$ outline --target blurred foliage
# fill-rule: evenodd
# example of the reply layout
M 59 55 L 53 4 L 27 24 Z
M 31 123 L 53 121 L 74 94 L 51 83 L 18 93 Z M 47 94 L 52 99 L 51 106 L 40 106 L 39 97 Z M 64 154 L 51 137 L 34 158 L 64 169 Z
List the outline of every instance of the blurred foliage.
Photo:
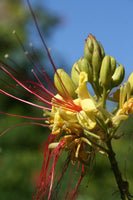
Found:
M 15 0 L 13 4 L 11 0 L 3 0 L 5 1 L 0 1 L 0 38 L 0 56 L 4 55 L 6 52 L 11 50 L 16 47 L 17 44 L 16 43 L 12 36 L 12 29 L 13 31 L 15 27 L 16 30 L 20 30 L 18 31 L 23 32 L 23 40 L 25 39 L 26 31 L 24 27 L 26 22 L 28 18 L 28 15 L 23 6 L 21 6 L 22 2 L 19 0 Z
M 40 172 L 43 160 L 43 154 L 47 138 L 50 131 L 43 127 L 32 125 L 27 125 L 15 128 L 6 133 L 3 137 L 0 138 L 0 199 L 5 200 L 27 200 L 32 199 L 33 191 Z M 0 45 L 1 47 L 0 52 L 1 59 L 6 52 L 13 54 L 12 55 L 22 68 L 24 71 L 28 71 L 27 69 L 28 63 L 23 54 L 22 56 L 23 51 L 19 51 L 19 46 L 11 32 L 15 28 L 21 37 L 22 42 L 27 43 L 31 38 L 32 32 L 31 28 L 33 24 L 32 17 L 29 12 L 28 8 L 26 9 L 21 0 L 5 0 L 0 2 Z M 109 163 L 105 156 L 97 155 L 81 184 L 77 200 L 102 200 L 106 199 L 111 200 L 119 200 L 119 195 L 117 191 L 113 175 L 111 171 Z M 132 162 L 133 140 L 132 116 L 119 128 L 126 133 L 123 138 L 114 142 L 114 147 L 121 170 L 129 182 L 131 193 L 133 190 L 133 181 L 132 179 L 133 175 Z M 0 110 L 7 111 L 7 112 L 22 115 L 26 115 L 36 117 L 41 117 L 44 112 L 36 108 L 20 103 L 1 95 Z M 50 37 L 59 21 L 59 17 L 54 16 L 42 7 L 39 1 L 37 5 L 34 9 L 41 28 L 46 37 Z M 10 116 L 0 114 L 0 122 L 1 132 L 12 126 L 26 122 L 32 122 L 32 120 L 25 120 L 21 118 L 10 117 Z M 60 198 L 61 200 L 64 193 L 68 189 L 70 174 L 70 167 L 69 167 L 60 187 Z M 61 169 L 65 159 L 65 155 L 59 159 L 61 160 L 56 171 L 57 175 Z M 74 185 L 79 175 L 75 172 L 76 165 L 72 175 L 72 181 L 71 185 Z M 37 53 L 42 62 L 46 63 L 46 57 L 42 55 L 37 45 Z
M 34 32 L 28 28 L 30 24 L 33 24 L 33 19 L 27 5 L 27 10 L 23 3 L 25 2 L 22 0 L 13 0 L 15 1 L 9 0 L 3 0 L 5 1 L 0 1 L 0 57 L 2 58 L 3 55 L 8 52 L 12 50 L 14 50 L 14 55 L 15 53 L 15 48 L 19 49 L 18 48 L 18 44 L 16 41 L 15 37 L 12 36 L 12 32 L 14 29 L 18 32 L 21 37 L 22 42 L 26 42 L 27 44 L 27 39 L 31 38 L 30 37 L 30 33 Z M 38 19 L 40 26 L 40 27 L 43 32 L 47 37 L 51 35 L 52 31 L 52 30 L 59 22 L 60 18 L 51 14 L 43 7 L 38 3 L 34 11 Z

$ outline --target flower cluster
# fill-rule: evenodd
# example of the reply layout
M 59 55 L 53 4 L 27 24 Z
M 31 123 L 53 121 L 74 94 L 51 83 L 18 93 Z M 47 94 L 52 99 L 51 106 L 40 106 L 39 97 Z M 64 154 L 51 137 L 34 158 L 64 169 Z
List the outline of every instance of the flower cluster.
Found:
M 117 136 L 117 131 L 122 121 L 127 119 L 133 112 L 133 72 L 130 76 L 128 80 L 124 85 L 125 86 L 120 85 L 124 79 L 125 71 L 123 66 L 116 62 L 115 58 L 109 55 L 105 55 L 104 49 L 101 44 L 97 42 L 96 38 L 90 33 L 85 43 L 84 52 L 84 57 L 81 58 L 73 65 L 70 76 L 62 69 L 56 69 L 47 47 L 43 39 L 30 4 L 29 5 L 37 28 L 47 52 L 48 56 L 55 71 L 54 80 L 54 84 L 46 73 L 42 68 L 40 64 L 34 63 L 29 53 L 26 52 L 27 57 L 33 65 L 34 70 L 32 71 L 37 81 L 28 78 L 15 70 L 8 65 L 1 61 L 0 69 L 17 84 L 17 86 L 9 85 L 3 89 L 3 88 L 0 89 L 0 93 L 4 94 L 10 97 L 20 101 L 43 109 L 46 125 L 50 128 L 51 132 L 47 141 L 44 157 L 43 165 L 40 177 L 36 188 L 36 192 L 33 199 L 46 199 L 46 195 L 49 200 L 52 193 L 52 189 L 54 178 L 54 169 L 59 158 L 63 151 L 67 151 L 69 160 L 74 166 L 76 162 L 80 162 L 82 165 L 81 175 L 72 195 L 72 200 L 85 173 L 85 166 L 88 166 L 92 157 L 98 152 L 108 156 L 108 141 L 110 141 Z M 42 105 L 28 101 L 6 91 L 6 89 L 15 89 L 19 92 L 23 92 L 23 90 L 17 89 L 18 85 L 26 91 L 25 94 L 37 101 L 43 103 Z M 112 112 L 109 112 L 106 104 L 107 100 L 112 101 L 116 101 L 117 105 Z M 121 86 L 116 92 L 111 93 L 112 89 L 118 86 Z M 89 85 L 94 90 L 94 97 L 90 93 Z M 48 88 L 45 87 L 39 76 L 47 83 Z M 53 158 L 52 166 L 49 164 Z M 68 166 L 67 162 L 64 172 Z M 62 178 L 63 173 L 61 175 Z

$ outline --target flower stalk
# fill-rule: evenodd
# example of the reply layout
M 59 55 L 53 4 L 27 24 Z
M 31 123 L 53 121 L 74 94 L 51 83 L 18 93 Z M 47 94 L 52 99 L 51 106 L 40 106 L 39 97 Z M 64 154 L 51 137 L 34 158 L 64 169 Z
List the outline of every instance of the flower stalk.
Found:
M 120 194 L 122 200 L 131 200 L 131 196 L 132 197 L 129 192 L 129 186 L 127 181 L 123 180 L 122 175 L 119 168 L 118 164 L 116 160 L 116 156 L 114 151 L 113 150 L 111 142 L 111 140 L 110 140 L 105 144 L 107 144 L 108 150 L 108 158 L 110 162 L 111 168 L 112 170 L 117 184 Z

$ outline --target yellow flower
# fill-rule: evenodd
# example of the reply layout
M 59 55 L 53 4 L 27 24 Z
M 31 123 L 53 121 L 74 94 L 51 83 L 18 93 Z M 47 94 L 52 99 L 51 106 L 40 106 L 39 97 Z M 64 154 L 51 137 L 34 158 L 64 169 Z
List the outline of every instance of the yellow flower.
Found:
M 97 109 L 95 103 L 93 99 L 89 93 L 87 87 L 87 75 L 85 72 L 81 72 L 79 76 L 79 85 L 76 91 L 78 98 L 73 100 L 68 97 L 68 99 L 64 97 L 60 94 L 55 95 L 52 99 L 52 108 L 49 119 L 48 120 L 50 124 L 50 128 L 52 129 L 52 134 L 56 136 L 56 140 L 48 146 L 52 149 L 59 145 L 58 144 L 62 142 L 63 144 L 62 148 L 63 148 L 67 151 L 71 151 L 71 160 L 73 164 L 74 164 L 77 159 L 83 162 L 83 163 L 87 163 L 88 158 L 88 154 L 85 148 L 85 144 L 84 139 L 83 139 L 86 134 L 86 131 L 90 131 L 96 127 L 95 113 L 96 114 L 97 113 Z M 88 143 L 89 144 L 91 145 L 87 139 L 85 139 Z
M 79 112 L 77 114 L 78 121 L 81 126 L 88 129 L 92 129 L 96 126 L 95 115 L 94 115 L 96 111 L 96 107 L 94 102 L 91 97 L 91 96 L 88 91 L 87 89 L 87 85 L 88 77 L 86 73 L 85 72 L 81 72 L 80 75 L 79 82 L 79 86 L 77 90 L 76 91 L 78 95 L 79 99 L 78 98 L 78 103 L 82 108 L 83 109 Z
M 123 86 L 120 87 L 119 98 L 119 109 L 116 114 L 113 118 L 113 123 L 116 124 L 123 120 L 126 120 L 129 116 L 129 114 L 133 114 L 133 98 L 130 96 L 131 92 L 131 87 L 129 81 L 128 81 L 124 84 L 124 88 Z
M 85 128 L 91 130 L 89 129 L 93 129 L 96 125 L 95 116 L 95 114 L 97 110 L 94 102 L 90 96 L 90 95 L 87 89 L 87 75 L 85 72 L 81 72 L 80 75 L 79 82 L 79 86 L 76 92 L 78 94 L 78 98 L 74 100 L 73 101 L 74 104 L 82 108 L 80 109 L 82 110 L 78 111 L 75 109 L 68 109 L 67 111 L 67 105 L 63 97 L 58 94 L 52 99 L 53 106 L 52 107 L 51 116 L 53 116 L 52 133 L 55 134 L 61 134 L 65 129 L 65 131 L 69 129 L 69 132 L 75 130 L 76 132 L 76 134 L 78 134 L 76 130 L 80 130 Z M 57 105 L 58 100 L 59 101 L 61 101 L 60 105 Z M 55 100 L 56 98 L 56 102 Z M 66 108 L 65 106 L 66 104 Z
M 133 98 L 129 98 L 123 105 L 123 107 L 118 111 L 116 115 L 125 114 L 126 115 L 133 114 Z

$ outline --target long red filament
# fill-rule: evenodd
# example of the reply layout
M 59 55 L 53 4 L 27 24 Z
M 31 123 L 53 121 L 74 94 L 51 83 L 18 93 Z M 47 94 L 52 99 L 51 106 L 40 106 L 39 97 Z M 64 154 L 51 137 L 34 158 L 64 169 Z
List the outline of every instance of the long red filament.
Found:
M 33 68 L 32 72 L 36 80 L 34 81 L 30 78 L 29 80 L 28 76 L 24 76 L 23 73 L 18 72 L 14 69 L 2 61 L 0 61 L 1 65 L 0 64 L 0 69 L 18 85 L 20 86 L 20 90 L 16 85 L 11 85 L 3 80 L 7 87 L 0 89 L 0 93 L 4 94 L 7 96 L 24 103 L 43 109 L 51 111 L 52 106 L 59 107 L 65 110 L 73 112 L 74 113 L 79 112 L 83 109 L 81 107 L 75 104 L 72 98 L 63 83 L 63 82 L 57 72 L 56 68 L 49 51 L 46 44 L 44 40 L 37 21 L 34 13 L 30 4 L 29 0 L 27 0 L 31 13 L 35 23 L 36 27 L 46 51 L 51 64 L 54 70 L 57 75 L 62 88 L 65 94 L 64 96 L 57 90 L 54 84 L 43 68 L 32 47 L 32 49 L 34 56 L 27 52 L 25 48 L 18 35 L 15 33 L 18 41 L 26 55 L 30 63 L 32 64 Z M 33 198 L 36 200 L 44 199 L 48 194 L 48 200 L 50 200 L 51 195 L 52 191 L 54 176 L 54 171 L 58 160 L 64 148 L 64 140 L 61 141 L 54 150 L 48 148 L 49 144 L 55 141 L 56 136 L 51 133 L 48 138 L 46 145 L 43 164 L 40 176 L 35 189 L 35 194 Z M 44 105 L 38 105 L 37 103 L 33 103 L 28 100 L 23 99 L 11 94 L 6 90 L 11 88 L 31 98 L 40 102 L 44 103 Z M 45 124 L 32 122 L 28 122 L 26 123 L 22 123 L 11 127 L 5 130 L 0 136 L 0 137 L 6 133 L 14 128 L 24 125 L 32 124 L 46 127 L 50 126 Z M 0 113 L 3 113 L 7 115 L 29 119 L 38 120 L 45 120 L 48 118 L 41 118 L 31 117 L 20 115 L 11 114 L 6 112 L 0 111 Z M 82 165 L 81 175 L 75 188 L 72 197 L 73 198 L 83 177 L 84 173 L 84 165 Z M 70 183 L 71 185 L 72 167 L 71 169 L 70 179 L 67 193 L 66 198 L 69 193 Z M 63 100 L 57 98 L 54 94 L 59 93 Z M 67 165 L 60 177 L 58 181 L 60 180 L 68 166 Z M 43 84 L 44 80 L 49 89 L 47 89 Z M 16 66 L 14 61 L 10 59 L 12 63 Z M 50 169 L 49 168 L 51 162 L 52 158 L 52 165 Z M 48 190 L 50 192 L 47 194 Z
M 2 136 L 9 131 L 17 127 L 25 125 L 37 125 L 45 127 L 50 127 L 48 125 L 40 123 L 32 122 L 26 122 L 28 123 L 24 123 L 18 124 L 7 129 L 3 132 L 0 134 L 0 138 Z
M 1 111 L 0 112 L 0 113 L 11 116 L 23 118 L 37 120 L 46 120 L 48 118 L 39 118 L 31 117 L 20 115 L 13 114 Z
M 61 86 L 64 91 L 65 95 L 66 96 L 73 102 L 71 97 L 69 93 L 65 87 L 60 77 L 57 72 L 55 65 L 49 52 L 49 49 L 48 49 L 43 37 L 38 24 L 37 20 L 30 4 L 29 0 L 27 0 L 27 2 L 28 4 L 33 18 L 38 32 L 42 41 L 43 44 L 45 48 L 50 61 L 54 70 L 57 75 L 60 82 Z

